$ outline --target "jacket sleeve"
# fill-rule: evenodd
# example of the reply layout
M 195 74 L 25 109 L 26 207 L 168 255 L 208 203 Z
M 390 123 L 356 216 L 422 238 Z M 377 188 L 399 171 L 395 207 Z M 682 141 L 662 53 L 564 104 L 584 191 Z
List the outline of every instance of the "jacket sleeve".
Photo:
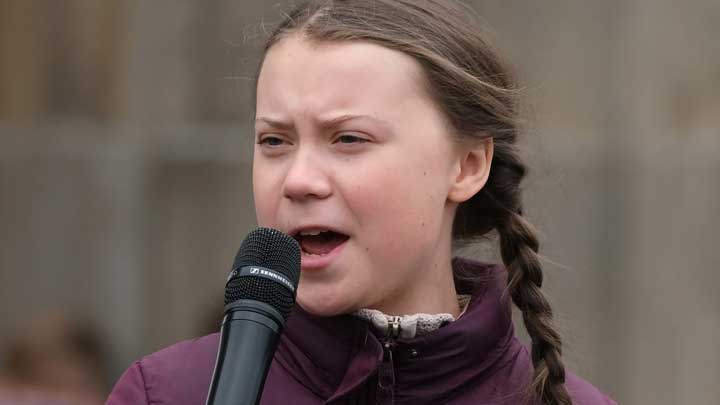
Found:
M 144 377 L 140 361 L 136 361 L 127 369 L 117 382 L 107 400 L 105 405 L 149 405 Z

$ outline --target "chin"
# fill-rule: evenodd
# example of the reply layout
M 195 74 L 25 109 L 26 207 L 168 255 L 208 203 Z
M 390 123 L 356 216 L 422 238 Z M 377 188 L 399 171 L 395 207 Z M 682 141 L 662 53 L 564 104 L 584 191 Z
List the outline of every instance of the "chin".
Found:
M 324 296 L 321 294 L 313 294 L 310 298 L 306 298 L 300 291 L 297 298 L 297 305 L 301 305 L 302 309 L 311 314 L 318 316 L 327 317 L 345 314 L 353 312 L 360 308 L 346 299 L 342 300 L 337 297 L 332 297 Z

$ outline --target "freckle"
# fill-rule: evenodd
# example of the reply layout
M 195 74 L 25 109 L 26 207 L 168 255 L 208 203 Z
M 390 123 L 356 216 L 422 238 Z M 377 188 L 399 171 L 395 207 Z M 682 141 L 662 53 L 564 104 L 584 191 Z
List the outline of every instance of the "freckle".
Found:
M 366 251 L 370 251 L 370 248 L 368 247 L 365 248 Z
M 423 223 L 422 221 L 421 226 L 424 227 L 425 225 L 424 221 Z
M 426 176 L 427 174 L 426 170 L 425 172 L 424 170 L 423 175 Z

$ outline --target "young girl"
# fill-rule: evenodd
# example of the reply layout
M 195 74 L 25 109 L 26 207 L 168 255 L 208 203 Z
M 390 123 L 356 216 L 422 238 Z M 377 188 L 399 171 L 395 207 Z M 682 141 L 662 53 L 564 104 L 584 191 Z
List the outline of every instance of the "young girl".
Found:
M 586 382 L 566 371 L 561 359 L 561 339 L 552 324 L 552 311 L 540 288 L 543 281 L 536 234 L 522 215 L 520 183 L 527 171 L 517 152 L 517 88 L 497 55 L 468 20 L 465 8 L 447 0 L 337 0 L 309 2 L 292 12 L 270 37 L 257 81 L 254 169 L 254 193 L 258 225 L 280 229 L 298 239 L 302 248 L 302 270 L 295 312 L 290 316 L 265 384 L 262 404 L 609 404 L 614 402 Z M 175 345 L 136 362 L 118 382 L 107 404 L 201 404 L 205 401 L 217 350 L 218 334 Z M 451 258 L 453 242 L 471 241 L 496 231 L 504 267 Z M 509 299 L 520 309 L 532 343 L 529 351 L 514 336 Z

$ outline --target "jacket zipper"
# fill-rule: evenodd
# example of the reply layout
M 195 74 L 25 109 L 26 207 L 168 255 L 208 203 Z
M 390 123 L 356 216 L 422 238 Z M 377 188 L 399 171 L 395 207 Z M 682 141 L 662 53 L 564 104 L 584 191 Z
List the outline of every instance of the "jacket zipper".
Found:
M 395 374 L 393 357 L 397 339 L 400 335 L 400 316 L 393 316 L 388 318 L 388 329 L 384 341 L 382 342 L 383 348 L 383 360 L 378 369 L 378 377 L 377 398 L 379 404 L 394 404 Z

